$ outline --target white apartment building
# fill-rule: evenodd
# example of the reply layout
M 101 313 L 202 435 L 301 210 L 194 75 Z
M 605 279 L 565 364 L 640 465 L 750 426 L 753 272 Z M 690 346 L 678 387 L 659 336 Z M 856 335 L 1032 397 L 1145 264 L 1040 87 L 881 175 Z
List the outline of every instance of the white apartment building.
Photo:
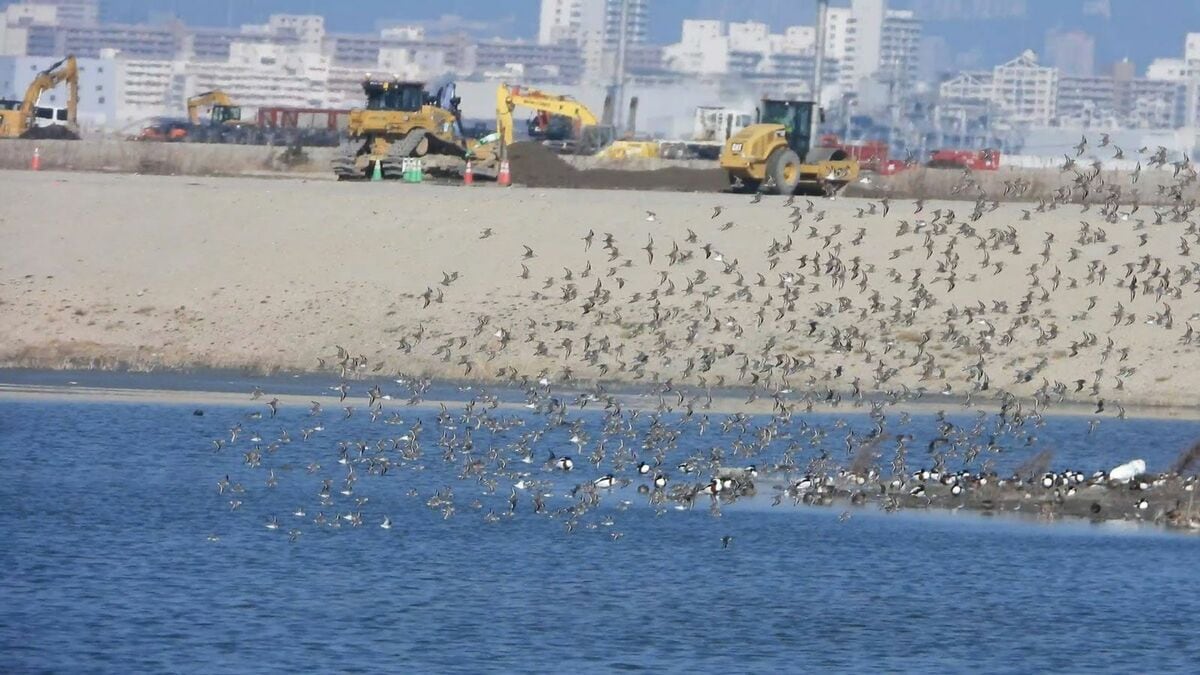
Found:
M 329 107 L 329 97 L 327 86 L 331 61 L 330 57 L 300 49 L 290 49 L 280 45 L 234 42 L 231 46 L 230 59 L 226 62 L 187 62 L 184 68 L 186 77 L 185 92 L 189 95 L 214 89 L 224 90 L 238 105 L 254 108 L 266 106 Z
M 664 47 L 663 58 L 667 68 L 679 72 L 700 75 L 722 75 L 728 72 L 730 45 L 728 36 L 725 32 L 723 22 L 714 20 L 683 20 L 682 25 L 680 42 Z
M 395 47 L 380 47 L 379 53 L 378 66 L 382 71 L 401 79 L 417 81 L 428 79 L 432 76 L 444 74 L 449 70 L 445 51 L 437 48 Z
M 827 14 L 827 37 L 834 43 L 834 49 L 841 57 L 841 84 L 846 91 L 859 91 L 865 80 L 876 80 L 893 85 L 906 85 L 916 82 L 920 58 L 921 24 L 912 11 L 888 10 L 886 0 L 852 0 L 848 18 L 841 12 L 829 12 L 836 17 L 831 24 Z M 840 29 L 840 35 L 833 32 Z
M 1177 127 L 1184 120 L 1185 88 L 1183 80 L 1150 77 L 1157 69 L 1152 66 L 1144 78 L 1135 77 L 1133 65 L 1125 61 L 1115 65 L 1111 74 L 1082 77 L 1063 77 L 1057 69 L 1040 66 L 1034 53 L 1027 51 L 1018 57 L 989 71 L 964 72 L 942 83 L 939 89 L 940 118 L 953 125 L 991 114 L 1004 121 L 1031 126 L 1057 125 L 1084 128 L 1093 127 L 1107 129 L 1156 129 Z M 1053 114 L 1045 112 L 1048 104 Z
M 579 46 L 583 56 L 585 77 L 594 81 L 606 81 L 614 78 L 617 68 L 617 54 L 623 36 L 626 46 L 640 45 L 646 42 L 648 8 L 649 0 L 542 0 L 540 9 L 538 43 L 546 45 L 570 42 Z
M 57 8 L 51 5 L 25 3 L 9 4 L 0 14 L 0 55 L 23 56 L 28 52 L 30 26 L 53 25 L 57 23 Z
M 1188 65 L 1184 58 L 1157 58 L 1148 66 L 1146 75 L 1149 79 L 1169 81 L 1182 82 L 1186 80 L 1188 76 Z
M 728 23 L 712 20 L 683 20 L 680 41 L 663 49 L 663 63 L 670 71 L 746 85 L 758 94 L 769 93 L 778 96 L 812 97 L 811 86 L 815 64 L 815 28 L 811 26 L 792 26 L 779 33 L 771 33 L 768 24 L 754 22 Z M 839 61 L 828 58 L 825 62 L 824 82 L 835 81 Z
M 1189 127 L 1200 127 L 1200 33 L 1187 33 L 1185 40 L 1184 58 L 1186 69 L 1185 75 L 1186 79 L 1185 125 Z
M 850 8 L 831 7 L 827 9 L 825 24 L 825 43 L 826 57 L 845 62 L 847 57 L 849 34 L 852 15 Z
M 110 60 L 118 76 L 118 88 L 119 94 L 116 121 L 121 126 L 151 117 L 163 115 L 182 117 L 185 113 L 185 102 L 187 95 L 185 88 L 184 65 L 183 61 L 130 59 L 118 58 Z
M 541 0 L 539 19 L 538 43 L 551 44 L 559 42 L 574 42 L 579 44 L 598 37 L 609 47 L 615 48 L 620 38 L 622 13 L 624 13 L 627 43 L 636 44 L 645 43 L 649 0 Z
M 993 68 L 993 102 L 1013 122 L 1047 126 L 1055 118 L 1058 80 L 1058 69 L 1039 65 L 1036 53 L 1026 49 L 1020 56 Z
M 99 22 L 100 12 L 100 0 L 25 0 L 26 4 L 40 5 L 55 8 L 57 16 L 57 22 L 64 24 L 77 25 L 94 25 Z
M 1147 69 L 1147 79 L 1176 83 L 1184 87 L 1184 114 L 1183 125 L 1193 127 L 1200 126 L 1200 33 L 1188 33 L 1185 39 L 1183 58 L 1162 58 L 1154 60 Z
M 1031 50 L 1027 50 L 1016 58 L 997 66 L 990 72 L 965 72 L 941 84 L 939 91 L 943 113 L 973 116 L 989 113 L 1002 115 L 1012 123 L 1040 126 L 1047 126 L 1056 117 L 1058 76 L 1057 68 L 1039 66 L 1036 54 Z
M 707 75 L 721 75 L 749 71 L 766 72 L 774 56 L 813 57 L 815 45 L 815 29 L 811 26 L 794 26 L 786 28 L 783 33 L 773 34 L 767 24 L 755 22 L 728 23 L 712 20 L 683 20 L 680 42 L 664 47 L 663 58 L 668 68 L 683 73 Z

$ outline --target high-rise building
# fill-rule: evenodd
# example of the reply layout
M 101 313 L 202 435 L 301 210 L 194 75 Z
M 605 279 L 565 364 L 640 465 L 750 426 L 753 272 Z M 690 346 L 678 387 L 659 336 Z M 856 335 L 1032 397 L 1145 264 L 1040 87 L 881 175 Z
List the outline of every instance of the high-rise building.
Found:
M 579 46 L 583 53 L 586 76 L 592 79 L 609 80 L 614 76 L 617 68 L 618 54 L 622 39 L 627 47 L 646 43 L 649 0 L 542 0 L 539 21 L 538 41 L 543 44 L 570 42 Z
M 874 80 L 893 87 L 908 85 L 918 80 L 920 63 L 921 24 L 912 11 L 904 10 L 888 10 L 886 0 L 852 0 L 845 29 L 845 43 L 841 71 L 841 84 L 847 90 L 858 91 L 865 80 Z
M 1044 126 L 1049 124 L 1056 114 L 1058 79 L 1058 70 L 1040 65 L 1036 53 L 1031 50 L 1026 50 L 1016 58 L 993 68 L 993 101 L 1014 122 Z
M 849 29 L 852 16 L 850 8 L 836 7 L 829 7 L 826 13 L 825 30 L 825 51 L 826 57 L 842 61 L 846 60 Z
M 92 26 L 99 23 L 100 11 L 100 0 L 23 0 L 30 4 L 52 6 L 56 8 L 58 24 Z
M 649 0 L 541 0 L 538 37 L 539 43 L 575 42 L 582 45 L 585 41 L 599 39 L 605 47 L 614 48 L 619 44 L 623 17 L 626 41 L 630 44 L 644 43 L 646 39 Z
M 1063 32 L 1051 30 L 1046 33 L 1045 42 L 1045 51 L 1048 65 L 1058 68 L 1060 75 L 1067 77 L 1090 77 L 1094 75 L 1094 59 L 1095 45 L 1094 38 L 1088 33 L 1076 30 Z

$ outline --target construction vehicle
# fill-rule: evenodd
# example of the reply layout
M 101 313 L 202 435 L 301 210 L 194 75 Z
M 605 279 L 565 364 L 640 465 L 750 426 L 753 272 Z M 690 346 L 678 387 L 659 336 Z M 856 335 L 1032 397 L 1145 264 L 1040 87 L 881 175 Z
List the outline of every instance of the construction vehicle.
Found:
M 335 173 L 341 180 L 369 178 L 377 165 L 384 179 L 402 179 L 404 158 L 445 155 L 473 160 L 476 175 L 491 176 L 499 163 L 495 145 L 485 140 L 467 139 L 462 132 L 458 97 L 453 82 L 441 87 L 435 95 L 430 95 L 422 82 L 368 78 L 363 83 L 367 107 L 350 111 L 347 129 L 348 139 L 340 145 L 332 164 Z
M 689 139 L 662 141 L 662 157 L 669 159 L 695 159 L 718 160 L 726 140 L 753 122 L 753 116 L 745 112 L 728 108 L 712 106 L 699 106 L 695 109 L 692 135 Z
M 926 163 L 929 168 L 946 168 L 980 170 L 995 170 L 999 168 L 1001 154 L 1000 150 L 990 148 L 981 150 L 947 149 L 941 149 L 931 152 L 930 160 Z
M 551 94 L 539 90 L 502 84 L 497 87 L 497 132 L 505 145 L 512 143 L 514 126 L 512 112 L 519 107 L 533 109 L 536 114 L 528 122 L 529 137 L 539 140 L 548 147 L 560 153 L 593 155 L 606 159 L 654 158 L 659 156 L 660 148 L 658 141 L 639 140 L 632 138 L 632 123 L 636 116 L 637 98 L 633 97 L 630 103 L 630 116 L 631 128 L 626 136 L 619 139 L 616 127 L 608 121 L 611 116 L 610 105 L 611 99 L 606 100 L 606 121 L 602 122 L 586 105 L 568 96 Z
M 558 129 L 556 136 L 568 136 L 558 140 L 557 149 L 585 154 L 594 154 L 610 146 L 616 139 L 616 129 L 611 125 L 601 124 L 599 118 L 584 104 L 568 96 L 551 94 L 534 89 L 502 84 L 497 87 L 496 100 L 497 131 L 503 144 L 508 145 L 514 141 L 513 111 L 518 107 L 531 109 L 539 113 L 533 120 L 544 119 L 544 127 L 548 130 Z M 562 132 L 569 121 L 571 131 L 569 135 Z
M 131 140 L 162 142 L 209 142 L 280 146 L 337 147 L 349 118 L 349 110 L 328 108 L 300 108 L 273 106 L 258 108 L 255 122 L 239 120 L 241 112 L 216 111 L 210 112 L 210 124 L 194 123 L 189 118 L 169 117 L 148 118 Z M 213 125 L 211 119 L 224 120 Z M 199 110 L 200 104 L 194 117 L 199 120 Z
M 235 104 L 229 95 L 220 90 L 212 90 L 188 98 L 186 104 L 188 120 L 191 126 L 183 140 L 189 142 L 255 144 L 263 144 L 264 140 L 258 132 L 255 123 L 241 120 L 242 109 Z M 208 116 L 202 120 L 200 111 L 208 107 Z
M 220 90 L 212 90 L 188 98 L 186 102 L 188 119 L 194 126 L 201 123 L 200 110 L 205 107 L 209 108 L 209 124 L 215 126 L 227 124 L 238 124 L 241 120 L 241 108 L 233 104 L 232 99 L 224 92 Z
M 776 99 L 764 99 L 756 114 L 756 123 L 746 127 L 729 138 L 720 153 L 720 165 L 728 174 L 733 190 L 760 191 L 781 194 L 792 194 L 800 187 L 830 194 L 859 176 L 859 164 L 841 147 L 813 147 L 812 140 L 821 112 L 814 102 Z
M 187 140 L 189 130 L 193 128 L 192 124 L 185 119 L 165 117 L 153 117 L 142 122 L 136 134 L 127 136 L 128 140 L 156 142 L 181 142 Z
M 78 69 L 76 59 L 72 54 L 38 73 L 27 89 L 21 101 L 0 101 L 0 138 L 29 138 L 78 139 L 77 111 L 78 107 Z M 68 87 L 66 124 L 38 127 L 35 122 L 42 112 L 37 105 L 42 94 L 63 83 Z

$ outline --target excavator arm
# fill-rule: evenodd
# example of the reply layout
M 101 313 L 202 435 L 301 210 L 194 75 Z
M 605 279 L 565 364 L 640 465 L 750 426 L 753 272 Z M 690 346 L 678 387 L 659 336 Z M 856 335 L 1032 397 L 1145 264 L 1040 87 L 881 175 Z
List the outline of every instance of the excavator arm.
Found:
M 585 105 L 566 96 L 549 94 L 541 91 L 502 84 L 497 87 L 497 130 L 504 145 L 512 144 L 513 140 L 513 128 L 512 113 L 516 107 L 523 107 L 542 112 L 565 116 L 575 120 L 579 128 L 599 125 L 599 120 Z
M 212 90 L 214 91 L 205 92 L 189 98 L 186 103 L 187 107 L 188 118 L 192 124 L 198 124 L 200 120 L 199 117 L 200 110 L 205 107 L 217 106 L 230 107 L 234 106 L 232 100 L 227 94 L 220 90 Z
M 27 89 L 20 109 L 21 115 L 27 126 L 31 124 L 35 114 L 36 107 L 42 94 L 65 82 L 68 87 L 68 101 L 67 105 L 68 121 L 71 126 L 77 125 L 78 92 L 78 71 L 76 57 L 69 55 L 38 74 L 31 83 Z

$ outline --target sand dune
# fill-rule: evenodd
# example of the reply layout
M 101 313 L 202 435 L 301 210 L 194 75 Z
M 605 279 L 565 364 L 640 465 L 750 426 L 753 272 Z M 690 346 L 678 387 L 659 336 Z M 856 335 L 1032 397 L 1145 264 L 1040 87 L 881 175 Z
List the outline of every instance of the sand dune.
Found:
M 1030 204 L 986 205 L 975 221 L 972 202 L 928 202 L 919 214 L 911 200 L 892 200 L 886 217 L 878 199 L 796 200 L 797 213 L 778 196 L 752 200 L 740 195 L 447 187 L 368 183 L 6 172 L 0 228 L 0 364 L 11 366 L 158 369 L 204 367 L 340 371 L 337 345 L 349 352 L 347 377 L 376 372 L 483 378 L 519 374 L 556 380 L 670 381 L 695 385 L 759 384 L 764 394 L 790 388 L 820 397 L 924 389 L 928 394 L 992 398 L 1000 391 L 1105 403 L 1104 414 L 1117 414 L 1119 404 L 1194 405 L 1199 399 L 1200 337 L 1188 341 L 1189 324 L 1200 329 L 1200 273 L 1192 249 L 1200 251 L 1195 225 L 1164 207 L 1122 210 L 1107 223 L 1100 206 L 1069 204 L 1022 219 Z M 603 245 L 610 232 L 617 252 Z

